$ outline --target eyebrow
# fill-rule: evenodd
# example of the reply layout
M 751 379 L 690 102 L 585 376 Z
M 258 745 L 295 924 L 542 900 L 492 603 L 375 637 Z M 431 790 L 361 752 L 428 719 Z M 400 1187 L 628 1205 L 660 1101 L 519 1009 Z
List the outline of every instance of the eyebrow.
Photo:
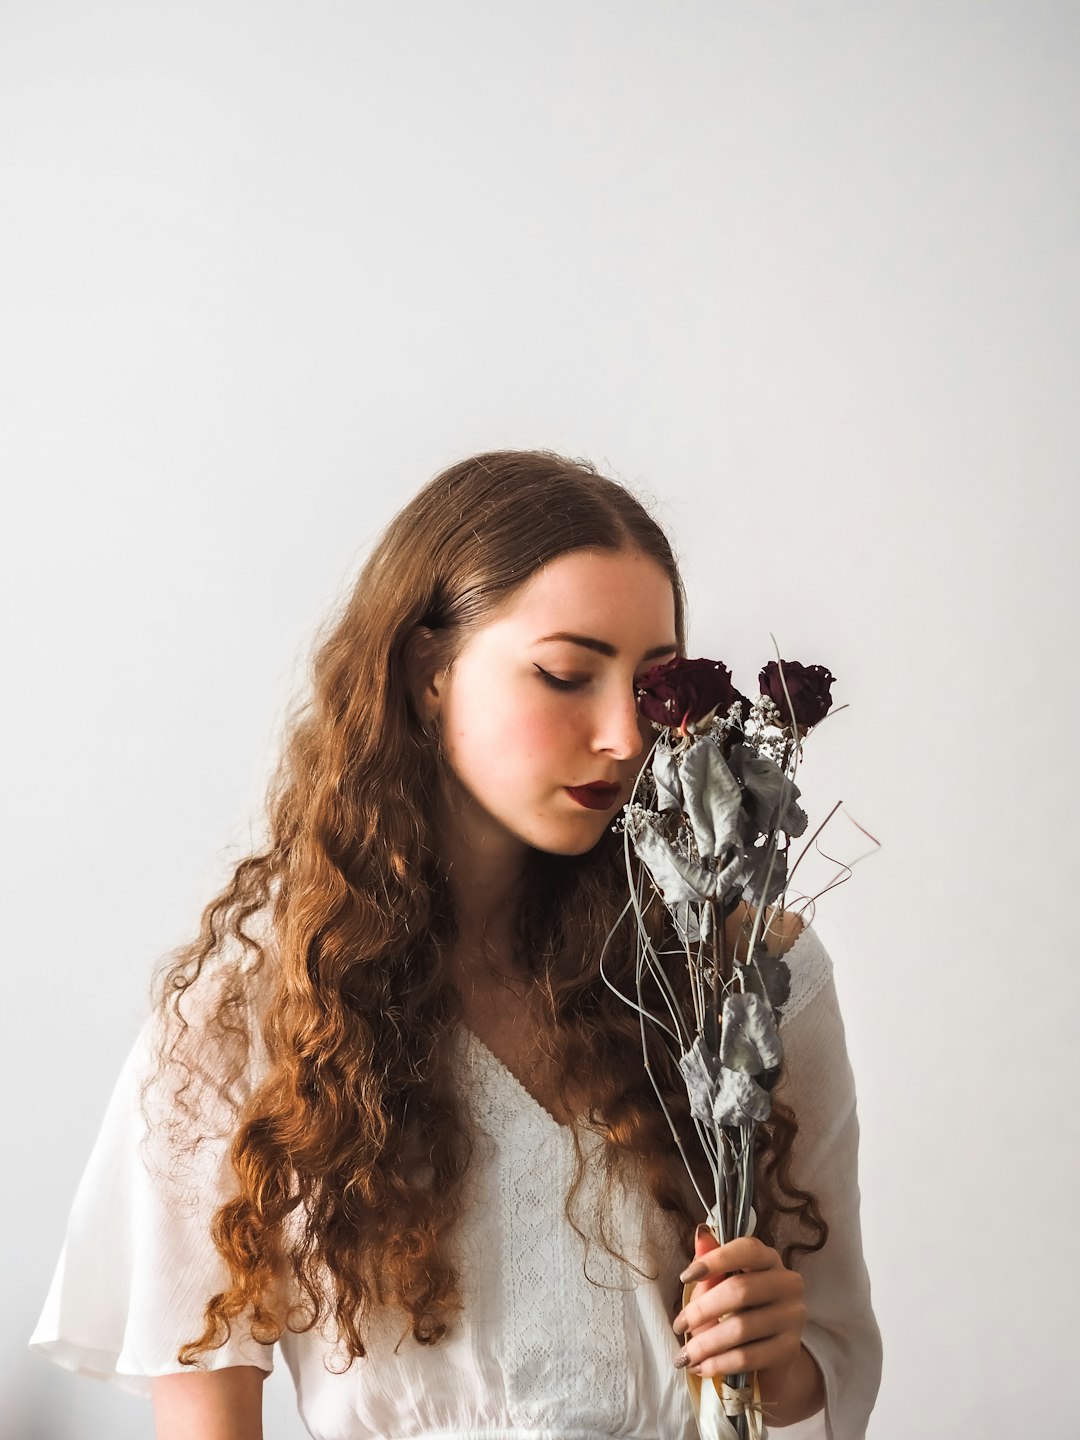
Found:
M 569 642 L 592 650 L 607 657 L 616 657 L 618 653 L 616 647 L 600 639 L 567 632 L 557 632 L 540 638 L 536 643 L 544 643 L 554 641 Z M 662 645 L 649 650 L 642 657 L 645 661 L 678 649 L 674 641 L 667 645 Z

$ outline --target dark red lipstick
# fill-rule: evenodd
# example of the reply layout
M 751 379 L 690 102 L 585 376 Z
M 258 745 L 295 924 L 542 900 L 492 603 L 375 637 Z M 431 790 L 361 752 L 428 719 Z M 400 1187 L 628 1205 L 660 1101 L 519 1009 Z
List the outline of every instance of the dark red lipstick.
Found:
M 568 794 L 582 806 L 592 809 L 609 809 L 615 804 L 621 791 L 621 785 L 601 782 L 593 782 L 587 785 L 576 787 L 565 787 Z

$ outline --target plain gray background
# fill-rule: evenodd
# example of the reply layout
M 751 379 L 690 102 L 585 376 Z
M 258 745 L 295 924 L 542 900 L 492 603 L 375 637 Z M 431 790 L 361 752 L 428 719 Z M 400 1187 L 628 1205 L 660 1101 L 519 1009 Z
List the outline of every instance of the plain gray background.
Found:
M 538 445 L 590 458 L 649 497 L 682 556 L 691 600 L 691 653 L 725 658 L 745 689 L 772 652 L 832 667 L 843 710 L 811 737 L 802 776 L 812 819 L 844 800 L 824 847 L 849 861 L 882 843 L 817 909 L 816 926 L 831 951 L 859 1094 L 864 1240 L 886 1357 L 872 1440 L 1070 1434 L 1077 1281 L 1077 1095 L 1070 1055 L 1078 985 L 1067 904 L 1075 874 L 1077 279 L 1078 7 L 1067 3 L 478 3 L 8 3 L 0 7 L 0 357 L 3 399 L 5 760 L 3 1081 L 7 1101 L 1 1414 L 12 1440 L 133 1440 L 153 1434 L 150 1404 L 59 1369 L 25 1347 L 46 1293 L 74 1190 L 163 952 L 182 941 L 253 833 L 284 706 L 301 682 L 311 635 L 392 513 L 439 468 L 482 448 Z M 302 1434 L 281 1358 L 265 1392 L 269 1440 Z

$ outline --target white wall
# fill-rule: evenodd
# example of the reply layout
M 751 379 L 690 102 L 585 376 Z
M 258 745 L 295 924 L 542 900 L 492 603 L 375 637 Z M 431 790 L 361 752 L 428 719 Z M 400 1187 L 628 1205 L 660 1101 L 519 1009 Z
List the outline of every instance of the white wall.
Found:
M 439 467 L 483 447 L 540 445 L 586 456 L 651 493 L 683 556 L 692 602 L 691 652 L 723 656 L 746 686 L 772 652 L 831 665 L 847 708 L 812 738 L 803 775 L 817 819 L 838 799 L 884 846 L 818 906 L 817 927 L 832 951 L 860 1098 L 865 1247 L 887 1354 L 873 1439 L 1067 1434 L 1077 1278 L 1077 1107 L 1066 1021 L 1079 992 L 1066 901 L 1076 872 L 1075 659 L 1078 10 L 1068 3 L 566 3 L 59 3 L 9 0 L 0 10 L 0 345 L 3 394 L 6 946 L 3 1057 L 8 1128 L 1 1409 L 18 1440 L 149 1436 L 149 1404 L 54 1368 L 24 1345 L 44 1297 L 72 1195 L 159 956 L 183 939 L 244 841 L 312 632 L 391 513 Z M 270 1440 L 302 1434 L 283 1363 L 267 1391 Z M 832 853 L 855 857 L 866 844 L 848 820 L 830 830 Z

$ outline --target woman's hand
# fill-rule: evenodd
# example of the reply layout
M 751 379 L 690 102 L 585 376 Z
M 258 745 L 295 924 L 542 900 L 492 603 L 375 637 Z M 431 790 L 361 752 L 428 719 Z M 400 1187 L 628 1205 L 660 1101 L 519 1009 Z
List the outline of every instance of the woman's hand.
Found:
M 800 1274 L 784 1267 L 778 1252 L 753 1236 L 740 1237 L 721 1246 L 705 1226 L 700 1226 L 695 1241 L 695 1262 L 679 1277 L 685 1282 L 697 1280 L 688 1303 L 676 1318 L 672 1328 L 687 1341 L 674 1362 L 677 1367 L 688 1366 L 694 1374 L 712 1377 L 757 1371 L 763 1405 L 776 1402 L 783 1393 L 788 1377 L 800 1356 L 802 1335 L 807 1313 L 803 1297 L 804 1284 Z

